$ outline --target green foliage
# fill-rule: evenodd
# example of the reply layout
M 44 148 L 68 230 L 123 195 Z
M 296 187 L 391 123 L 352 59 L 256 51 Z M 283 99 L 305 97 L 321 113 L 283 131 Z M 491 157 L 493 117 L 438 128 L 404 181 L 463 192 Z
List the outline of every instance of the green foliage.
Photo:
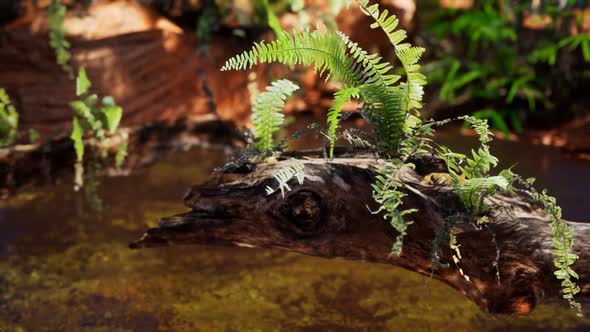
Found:
M 557 5 L 550 1 L 543 3 L 543 8 L 537 9 L 531 14 L 527 5 L 508 6 L 498 1 L 476 1 L 471 9 L 461 11 L 439 9 L 434 22 L 425 22 L 430 28 L 425 39 L 435 52 L 435 60 L 426 66 L 430 81 L 440 86 L 440 99 L 451 104 L 459 104 L 475 98 L 483 108 L 474 115 L 489 119 L 495 127 L 507 134 L 511 128 L 518 132 L 522 130 L 522 122 L 532 115 L 531 111 L 539 109 L 554 110 L 554 105 L 568 101 L 566 90 L 574 90 L 578 81 L 584 78 L 576 67 L 590 61 L 590 34 L 569 35 L 570 25 L 576 24 L 572 4 Z M 526 15 L 542 15 L 551 21 L 531 38 L 530 34 L 521 33 Z
M 404 30 L 396 30 L 399 20 L 375 4 L 371 5 L 367 0 L 357 0 L 363 13 L 373 19 L 372 29 L 381 29 L 391 42 L 405 75 L 405 80 L 393 73 L 393 65 L 376 54 L 369 54 L 341 32 L 332 33 L 320 30 L 299 32 L 294 34 L 281 33 L 275 41 L 255 43 L 251 49 L 227 60 L 221 70 L 244 70 L 261 63 L 279 63 L 291 66 L 300 65 L 313 66 L 318 74 L 342 81 L 342 88 L 336 93 L 327 118 L 327 133 L 321 133 L 329 139 L 328 157 L 332 158 L 336 139 L 343 137 L 354 145 L 369 147 L 374 145 L 347 130 L 341 137 L 337 133 L 343 105 L 353 98 L 363 102 L 362 113 L 373 125 L 376 138 L 377 153 L 386 160 L 385 165 L 376 171 L 375 181 L 372 185 L 374 199 L 379 206 L 373 214 L 381 214 L 398 233 L 390 254 L 399 255 L 402 251 L 404 238 L 413 221 L 407 218 L 416 209 L 401 209 L 407 190 L 417 190 L 404 185 L 398 178 L 401 168 L 413 166 L 409 160 L 418 153 L 435 154 L 447 163 L 449 180 L 442 183 L 452 185 L 466 211 L 455 211 L 445 221 L 434 239 L 433 267 L 440 254 L 442 240 L 448 244 L 461 275 L 469 282 L 469 277 L 459 266 L 461 255 L 457 236 L 459 223 L 471 223 L 477 228 L 486 227 L 490 220 L 485 198 L 499 192 L 514 193 L 514 182 L 520 178 L 509 169 L 494 175 L 489 174 L 499 161 L 491 154 L 489 145 L 493 135 L 485 118 L 495 118 L 489 114 L 492 110 L 479 112 L 478 117 L 468 116 L 436 122 L 432 121 L 424 122 L 419 118 L 426 79 L 420 72 L 419 61 L 425 50 L 403 42 L 406 36 Z M 495 77 L 491 74 L 499 69 L 494 66 L 483 67 L 474 65 L 465 72 L 461 60 L 451 59 L 449 77 L 442 89 L 447 97 L 454 98 L 456 92 L 486 82 L 478 94 L 492 96 L 500 89 L 506 90 L 505 100 L 511 102 L 518 98 L 528 99 L 529 106 L 534 107 L 536 100 L 544 98 L 535 89 L 535 72 L 526 66 L 516 77 Z M 562 222 L 554 201 L 538 194 L 536 199 L 542 202 L 553 218 L 556 275 L 562 282 L 565 297 L 577 308 L 573 297 L 579 290 L 573 281 L 576 276 L 571 267 L 575 255 L 571 254 L 573 242 L 572 229 Z M 457 22 L 451 33 L 467 33 L 471 42 L 470 49 L 475 54 L 482 46 L 495 47 L 497 42 L 512 42 L 516 37 L 505 25 L 506 19 L 495 15 L 487 1 L 486 13 L 466 16 Z M 442 146 L 433 147 L 432 136 L 435 127 L 454 120 L 463 120 L 478 133 L 481 146 L 468 156 L 454 152 Z M 257 98 L 254 107 L 254 124 L 261 153 L 268 151 L 272 144 L 272 134 L 282 123 L 281 106 L 287 94 L 275 86 L 280 97 L 266 93 L 274 108 L 266 106 L 266 99 Z M 274 173 L 279 188 L 266 187 L 268 195 L 280 190 L 283 196 L 290 189 L 288 182 L 295 176 L 302 184 L 304 177 L 302 161 L 294 160 L 292 164 Z M 516 66 L 510 53 L 501 66 Z M 512 117 L 512 124 L 519 124 L 518 118 Z M 496 118 L 497 123 L 504 123 Z
M 207 0 L 203 2 L 203 6 L 200 14 L 197 21 L 196 26 L 195 32 L 199 42 L 199 46 L 200 51 L 203 55 L 207 53 L 210 41 L 211 36 L 214 31 L 218 30 L 221 24 L 220 23 L 222 19 L 220 9 L 213 0 Z
M 550 217 L 553 236 L 552 240 L 553 248 L 552 252 L 554 256 L 554 265 L 556 269 L 554 273 L 557 279 L 561 280 L 562 293 L 563 298 L 567 300 L 570 306 L 578 312 L 578 316 L 583 316 L 582 311 L 581 304 L 574 300 L 574 296 L 581 290 L 574 280 L 579 278 L 578 274 L 571 268 L 579 257 L 573 253 L 574 237 L 574 229 L 561 218 L 562 214 L 561 208 L 558 206 L 555 198 L 547 194 L 546 188 L 540 192 L 531 186 L 535 179 L 529 179 L 525 180 L 519 177 L 518 178 L 519 183 L 529 190 L 533 198 L 544 207 Z
M 282 34 L 283 30 L 278 19 L 273 10 L 269 4 L 268 0 L 253 0 L 254 11 L 258 19 L 262 23 L 267 25 L 274 31 L 277 36 Z
M 274 179 L 277 181 L 278 185 L 277 189 L 273 189 L 272 187 L 268 186 L 266 188 L 266 194 L 269 195 L 273 194 L 276 190 L 280 190 L 283 199 L 286 191 L 290 191 L 291 189 L 288 183 L 292 178 L 296 178 L 299 184 L 303 184 L 305 176 L 304 171 L 304 163 L 300 160 L 294 159 L 289 160 L 289 165 L 274 172 L 273 175 Z
M 394 228 L 399 233 L 392 247 L 391 252 L 392 255 L 400 255 L 402 251 L 403 239 L 407 233 L 407 229 L 414 221 L 405 219 L 404 216 L 417 211 L 416 209 L 411 209 L 401 210 L 400 207 L 403 203 L 401 199 L 407 195 L 398 189 L 401 184 L 397 176 L 399 171 L 399 167 L 395 166 L 393 162 L 387 162 L 385 166 L 379 170 L 376 176 L 375 181 L 372 185 L 373 189 L 373 198 L 379 204 L 379 208 L 375 211 L 370 211 L 374 214 L 382 213 L 383 218 L 389 221 Z
M 316 30 L 317 31 L 304 31 L 291 35 L 283 32 L 275 41 L 256 43 L 252 49 L 227 60 L 221 70 L 241 70 L 248 69 L 257 64 L 277 62 L 288 65 L 314 65 L 315 70 L 321 75 L 327 72 L 326 79 L 333 75 L 356 93 L 364 103 L 364 111 L 374 124 L 380 144 L 381 150 L 393 152 L 399 143 L 408 113 L 411 108 L 419 108 L 425 82 L 424 76 L 418 73 L 420 66 L 416 64 L 424 50 L 400 43 L 405 33 L 395 36 L 396 53 L 406 72 L 406 81 L 395 85 L 399 81 L 400 77 L 391 73 L 393 66 L 386 62 L 381 62 L 382 58 L 375 54 L 370 55 L 353 42 L 342 32 L 334 33 Z M 372 9 L 372 13 L 383 19 L 378 26 L 391 33 L 392 27 L 386 10 L 380 14 Z M 332 141 L 335 137 L 334 128 L 337 123 L 338 106 L 329 116 L 329 136 Z M 344 95 L 336 97 L 344 99 Z
M 13 144 L 16 139 L 18 135 L 18 120 L 19 116 L 14 105 L 12 105 L 10 98 L 4 89 L 0 87 L 0 147 L 5 147 Z
M 273 147 L 273 134 L 278 131 L 284 120 L 284 116 L 282 110 L 286 99 L 295 91 L 300 88 L 289 80 L 284 79 L 272 83 L 266 90 L 266 92 L 261 93 L 256 96 L 254 104 L 252 107 L 252 117 L 251 121 L 254 127 L 254 137 L 258 139 L 256 145 L 259 152 L 265 154 L 271 151 Z
M 58 0 L 54 0 L 48 7 L 49 33 L 49 45 L 54 49 L 56 57 L 56 61 L 66 72 L 71 73 L 72 69 L 69 63 L 71 56 L 69 49 L 71 44 L 66 39 L 67 32 L 62 28 L 63 23 L 67 9 L 66 9 L 65 5 L 61 4 Z
M 106 156 L 106 150 L 101 150 L 101 144 L 103 144 L 106 137 L 106 133 L 115 134 L 119 126 L 122 115 L 122 108 L 116 104 L 113 98 L 109 96 L 103 98 L 99 104 L 99 97 L 95 94 L 89 94 L 89 90 L 92 85 L 88 77 L 84 68 L 80 68 L 76 80 L 76 94 L 79 99 L 71 102 L 70 105 L 74 112 L 74 116 L 72 122 L 72 132 L 70 137 L 73 141 L 76 154 L 76 178 L 75 189 L 83 186 L 83 165 L 85 150 L 85 144 L 84 139 L 88 134 L 92 134 L 97 142 L 97 146 L 103 156 Z M 119 146 L 115 157 L 118 168 L 123 162 L 126 155 L 126 143 Z
M 327 116 L 328 130 L 328 134 L 330 141 L 330 146 L 329 155 L 332 159 L 337 134 L 337 130 L 339 125 L 341 114 L 342 107 L 353 98 L 359 98 L 359 89 L 356 87 L 351 87 L 340 90 L 335 93 L 334 100 L 330 109 Z

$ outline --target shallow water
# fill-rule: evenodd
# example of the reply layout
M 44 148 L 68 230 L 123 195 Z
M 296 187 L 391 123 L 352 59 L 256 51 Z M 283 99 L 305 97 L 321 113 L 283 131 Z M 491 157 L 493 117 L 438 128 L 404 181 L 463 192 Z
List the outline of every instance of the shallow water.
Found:
M 0 204 L 0 331 L 341 331 L 560 331 L 581 330 L 590 325 L 563 307 L 542 305 L 532 314 L 524 316 L 490 315 L 482 312 L 458 292 L 439 282 L 396 267 L 339 260 L 328 260 L 273 250 L 196 246 L 183 246 L 136 251 L 128 250 L 127 245 L 161 217 L 184 211 L 182 196 L 188 186 L 206 180 L 210 170 L 224 163 L 225 157 L 221 151 L 197 150 L 177 154 L 144 171 L 129 176 L 103 179 L 101 191 L 107 210 L 100 214 L 90 211 L 79 194 L 74 193 L 69 183 L 53 187 L 32 190 Z M 518 156 L 522 167 L 554 189 L 569 218 L 583 217 L 583 205 L 588 206 L 589 195 L 581 187 L 590 173 L 589 164 L 563 159 L 555 150 L 520 146 Z M 514 157 L 515 147 L 506 150 Z

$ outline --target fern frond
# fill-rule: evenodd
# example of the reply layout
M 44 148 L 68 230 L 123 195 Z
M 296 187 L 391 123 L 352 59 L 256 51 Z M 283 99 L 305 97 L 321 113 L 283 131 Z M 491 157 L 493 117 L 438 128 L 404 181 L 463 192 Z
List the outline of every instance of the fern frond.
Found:
M 379 85 L 364 85 L 360 87 L 361 94 L 365 102 L 365 110 L 370 120 L 375 126 L 380 150 L 385 151 L 395 151 L 402 136 L 407 113 L 403 107 L 403 90 L 398 86 L 393 88 L 389 88 Z
M 265 190 L 267 195 L 271 195 L 277 190 L 280 190 L 283 198 L 284 198 L 285 191 L 290 191 L 291 189 L 288 183 L 294 176 L 300 185 L 303 184 L 305 176 L 304 171 L 304 164 L 302 160 L 292 159 L 289 165 L 274 172 L 273 175 L 274 179 L 278 182 L 278 186 L 276 190 L 268 185 Z
M 390 223 L 395 229 L 399 233 L 392 247 L 391 255 L 400 255 L 402 250 L 403 239 L 407 233 L 407 229 L 414 221 L 404 219 L 404 216 L 417 211 L 416 209 L 401 210 L 402 198 L 407 195 L 398 189 L 399 183 L 397 176 L 399 168 L 394 166 L 392 162 L 388 162 L 383 168 L 378 171 L 376 176 L 375 181 L 372 185 L 373 191 L 373 198 L 379 205 L 379 209 L 370 213 L 377 214 L 383 212 L 383 219 L 390 219 Z
M 374 149 L 375 145 L 371 142 L 361 137 L 358 130 L 354 130 L 354 128 L 352 128 L 344 131 L 342 135 L 343 138 L 348 141 L 348 143 L 352 145 L 353 147 L 367 149 Z
M 356 0 L 365 15 L 373 18 L 374 22 L 371 26 L 372 29 L 380 28 L 386 35 L 395 49 L 396 56 L 401 62 L 406 74 L 406 83 L 401 85 L 405 91 L 404 102 L 404 108 L 406 111 L 412 108 L 420 109 L 422 106 L 421 101 L 424 93 L 423 87 L 426 83 L 426 77 L 419 72 L 420 67 L 417 63 L 425 51 L 425 49 L 420 47 L 414 47 L 407 43 L 402 43 L 405 39 L 407 35 L 403 29 L 396 29 L 399 23 L 395 15 L 390 15 L 387 9 L 380 11 L 378 4 L 369 5 L 369 0 Z
M 229 59 L 221 69 L 222 71 L 233 70 L 241 70 L 248 69 L 257 64 L 264 63 L 271 63 L 276 62 L 288 65 L 310 65 L 314 64 L 315 70 L 321 74 L 327 71 L 341 79 L 349 86 L 354 86 L 359 84 L 351 70 L 351 59 L 347 56 L 345 46 L 337 35 L 316 30 L 317 31 L 304 31 L 291 35 L 285 32 L 279 36 L 275 41 L 255 43 L 251 50 L 244 52 Z
M 493 132 L 489 129 L 489 125 L 487 119 L 482 119 L 472 116 L 465 116 L 460 118 L 468 123 L 473 130 L 475 130 L 479 137 L 479 140 L 482 145 L 486 145 L 493 140 L 492 136 L 494 136 Z
M 273 148 L 273 134 L 278 130 L 284 119 L 282 111 L 286 99 L 295 91 L 300 88 L 289 80 L 284 79 L 272 83 L 271 85 L 267 87 L 266 91 L 257 95 L 253 106 L 252 119 L 252 123 L 254 127 L 254 137 L 259 139 L 256 143 L 257 148 L 261 153 L 265 153 Z
M 340 118 L 340 114 L 343 106 L 352 98 L 359 98 L 359 88 L 355 87 L 351 87 L 340 90 L 335 93 L 334 100 L 330 109 L 327 116 L 328 130 L 328 134 L 330 141 L 330 146 L 329 157 L 332 158 L 333 154 L 336 137 L 336 132 L 339 124 Z
M 381 28 L 385 33 L 393 46 L 403 48 L 409 46 L 409 44 L 400 44 L 407 36 L 407 32 L 401 29 L 396 30 L 399 22 L 395 15 L 390 15 L 387 9 L 380 11 L 378 4 L 369 5 L 369 0 L 357 0 L 362 12 L 366 15 L 372 17 L 375 22 L 370 26 L 372 29 Z
M 471 151 L 472 155 L 472 158 L 466 158 L 466 166 L 460 168 L 463 174 L 464 174 L 466 178 L 474 178 L 481 177 L 487 174 L 492 168 L 496 166 L 498 162 L 498 158 L 492 155 L 491 154 L 487 146 L 483 146 L 476 151 L 474 150 Z
M 353 61 L 351 61 L 352 66 L 351 69 L 355 75 L 356 80 L 362 84 L 368 84 L 381 85 L 391 87 L 400 79 L 400 75 L 390 74 L 393 68 L 393 66 L 388 62 L 381 62 L 381 57 L 377 54 L 369 54 L 358 45 L 358 43 L 351 41 L 347 35 L 340 31 L 336 33 L 347 47 Z
M 409 47 L 401 49 L 396 47 L 396 54 L 402 65 L 406 74 L 406 83 L 401 85 L 405 89 L 404 108 L 407 110 L 414 108 L 419 109 L 423 108 L 421 102 L 424 94 L 424 90 L 423 86 L 427 83 L 425 76 L 419 72 L 421 67 L 417 64 L 421 57 L 425 51 L 425 49 L 420 47 Z
M 497 192 L 503 190 L 507 190 L 510 184 L 506 178 L 502 176 L 492 176 L 490 177 L 468 179 L 458 183 L 455 187 L 459 196 L 465 207 L 471 214 L 476 215 L 481 211 L 487 209 L 483 202 L 484 198 Z

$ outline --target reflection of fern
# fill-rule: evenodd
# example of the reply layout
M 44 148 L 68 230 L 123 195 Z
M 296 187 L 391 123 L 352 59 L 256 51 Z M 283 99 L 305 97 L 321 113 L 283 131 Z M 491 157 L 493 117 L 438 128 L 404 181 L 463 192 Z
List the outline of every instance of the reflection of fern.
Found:
M 252 121 L 254 128 L 254 136 L 259 139 L 256 143 L 258 150 L 263 153 L 266 153 L 272 149 L 273 145 L 273 133 L 277 131 L 282 124 L 284 119 L 282 111 L 286 98 L 299 88 L 299 87 L 290 81 L 284 79 L 272 83 L 266 90 L 266 92 L 257 95 L 253 106 Z
M 294 176 L 300 185 L 304 183 L 303 182 L 305 177 L 304 171 L 304 163 L 299 160 L 293 159 L 289 165 L 274 172 L 273 175 L 274 179 L 278 182 L 278 187 L 275 189 L 269 186 L 266 187 L 266 194 L 271 195 L 277 190 L 280 190 L 283 198 L 286 191 L 290 191 L 291 189 L 288 183 Z

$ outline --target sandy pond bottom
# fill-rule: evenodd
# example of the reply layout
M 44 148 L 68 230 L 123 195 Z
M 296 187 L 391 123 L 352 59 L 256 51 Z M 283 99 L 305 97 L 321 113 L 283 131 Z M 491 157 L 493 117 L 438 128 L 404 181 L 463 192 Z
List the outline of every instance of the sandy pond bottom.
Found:
M 182 196 L 188 185 L 205 181 L 210 170 L 222 164 L 225 157 L 221 152 L 198 150 L 174 155 L 149 169 L 130 176 L 102 180 L 101 195 L 108 209 L 99 215 L 86 208 L 81 195 L 74 193 L 69 183 L 55 187 L 32 190 L 0 204 L 0 331 L 333 331 L 583 331 L 590 326 L 588 321 L 577 319 L 571 311 L 555 305 L 542 305 L 532 314 L 524 316 L 490 315 L 482 312 L 458 292 L 439 282 L 402 269 L 385 265 L 316 258 L 274 250 L 195 246 L 184 246 L 136 251 L 129 250 L 127 245 L 161 217 L 184 211 Z M 589 175 L 590 166 L 585 165 L 575 169 Z M 542 169 L 536 166 L 537 176 L 543 176 Z M 547 178 L 550 183 L 568 180 Z

